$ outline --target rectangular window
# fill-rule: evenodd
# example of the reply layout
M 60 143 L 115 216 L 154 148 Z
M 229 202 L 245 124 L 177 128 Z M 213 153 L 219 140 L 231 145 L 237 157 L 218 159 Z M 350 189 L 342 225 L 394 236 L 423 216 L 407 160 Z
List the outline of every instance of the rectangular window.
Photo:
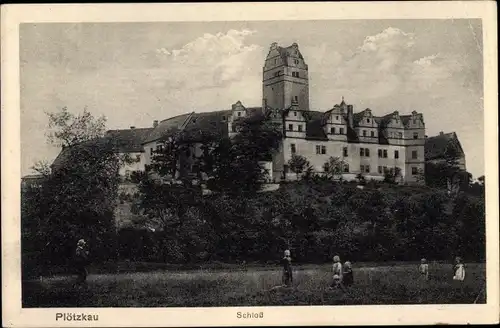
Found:
M 238 112 L 237 115 L 239 117 L 241 117 L 241 112 Z
M 298 125 L 298 131 L 301 132 L 302 132 L 302 127 L 303 129 L 302 125 Z
M 418 139 L 418 134 L 419 133 L 415 132 L 413 134 L 413 139 Z
M 297 112 L 294 111 L 293 113 L 295 117 L 297 116 Z
M 364 155 L 364 148 L 361 148 L 360 151 L 360 156 L 363 157 Z
M 418 170 L 417 167 L 412 167 L 412 175 L 417 175 L 418 174 Z
M 365 170 L 365 166 L 364 165 L 360 165 L 360 172 L 362 172 L 362 174 Z
M 152 157 L 153 153 L 153 148 L 150 148 L 150 154 Z
M 349 165 L 348 164 L 344 164 L 344 172 L 347 173 L 349 172 Z
M 277 64 L 278 60 L 276 59 L 275 58 L 274 63 Z
M 371 131 L 371 137 L 375 137 L 375 132 L 373 131 Z
M 321 149 L 320 145 L 316 145 L 316 154 L 321 154 Z
M 294 100 L 297 101 L 298 101 L 298 96 L 294 96 Z
M 413 150 L 415 151 L 412 151 L 412 159 L 417 159 L 418 158 L 418 154 L 417 151 Z
M 321 146 L 321 154 L 326 154 L 326 146 Z
M 366 157 L 370 157 L 370 152 L 368 148 L 366 148 L 365 151 L 365 155 Z
M 403 133 L 402 132 L 398 132 L 398 136 L 400 140 L 401 139 L 403 138 Z
M 383 172 L 387 172 L 388 169 L 387 166 L 383 166 Z
M 365 172 L 368 173 L 370 172 L 370 166 L 369 165 L 365 165 Z
M 292 144 L 290 145 L 291 149 L 291 153 L 294 154 L 296 153 L 296 145 L 294 144 Z
M 362 134 L 365 138 L 366 134 L 366 130 L 363 130 L 362 133 Z
M 289 124 L 289 131 L 293 131 L 293 124 Z
M 370 123 L 370 119 L 367 119 L 367 123 Z
M 382 172 L 382 166 L 378 166 L 378 173 L 381 174 L 382 174 L 383 170 Z
M 340 128 L 340 134 L 344 135 L 342 134 L 344 134 L 344 129 L 342 128 Z
M 339 120 L 339 116 L 336 116 L 336 120 L 338 121 Z
M 399 158 L 399 152 L 400 151 L 396 150 L 394 152 L 394 158 L 397 159 Z
M 335 127 L 332 127 L 331 130 L 331 134 L 335 134 L 336 132 Z
M 387 151 L 385 148 L 383 151 L 383 158 L 387 158 L 388 157 L 387 152 Z
M 348 148 L 347 147 L 343 147 L 343 157 L 348 157 Z
M 236 130 L 235 126 L 231 126 L 231 130 L 232 132 L 236 132 Z
M 381 158 L 382 158 L 382 150 L 380 149 L 378 149 L 378 157 Z

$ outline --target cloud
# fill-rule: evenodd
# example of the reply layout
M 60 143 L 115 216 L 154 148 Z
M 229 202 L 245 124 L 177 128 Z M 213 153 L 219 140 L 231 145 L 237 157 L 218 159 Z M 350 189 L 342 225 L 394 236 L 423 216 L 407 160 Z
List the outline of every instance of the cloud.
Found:
M 255 31 L 245 29 L 241 30 L 230 30 L 225 33 L 205 34 L 177 49 L 158 48 L 156 52 L 162 62 L 162 66 L 170 72 L 165 78 L 165 85 L 171 88 L 177 87 L 197 90 L 206 88 L 225 87 L 234 82 L 240 81 L 255 73 L 254 67 L 262 66 L 262 48 L 254 44 L 246 45 L 245 38 L 255 33 Z

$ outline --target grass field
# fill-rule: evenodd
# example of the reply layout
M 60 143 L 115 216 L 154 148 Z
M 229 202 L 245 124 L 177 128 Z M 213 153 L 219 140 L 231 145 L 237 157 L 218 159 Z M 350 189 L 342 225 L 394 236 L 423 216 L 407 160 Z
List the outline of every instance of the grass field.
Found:
M 160 271 L 108 274 L 94 274 L 91 270 L 86 286 L 72 287 L 76 277 L 60 276 L 45 278 L 41 281 L 23 281 L 23 307 L 187 307 L 242 306 L 317 305 L 408 304 L 461 304 L 486 302 L 486 294 L 481 292 L 485 278 L 485 264 L 467 264 L 466 280 L 460 283 L 452 280 L 452 273 L 449 265 L 430 263 L 430 281 L 421 281 L 415 264 L 404 264 L 389 266 L 357 265 L 354 269 L 354 285 L 346 291 L 327 289 L 331 282 L 330 265 L 308 266 L 295 266 L 293 288 L 273 288 L 281 283 L 281 272 L 279 268 L 249 268 L 245 270 L 223 270 Z

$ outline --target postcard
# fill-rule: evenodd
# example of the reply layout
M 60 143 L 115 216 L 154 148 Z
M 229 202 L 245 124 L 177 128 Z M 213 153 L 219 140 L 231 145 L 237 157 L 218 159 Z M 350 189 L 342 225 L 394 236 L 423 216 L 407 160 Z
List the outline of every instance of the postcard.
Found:
M 2 262 L 3 324 L 7 327 L 136 327 L 455 324 L 499 322 L 497 72 L 496 3 L 488 1 L 430 1 L 422 2 L 337 2 L 2 5 Z

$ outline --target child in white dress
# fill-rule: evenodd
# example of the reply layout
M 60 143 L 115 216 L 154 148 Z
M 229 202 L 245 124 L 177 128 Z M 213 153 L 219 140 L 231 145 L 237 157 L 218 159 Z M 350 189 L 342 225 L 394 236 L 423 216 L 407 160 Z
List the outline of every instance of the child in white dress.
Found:
M 460 257 L 457 257 L 455 260 L 454 271 L 454 275 L 453 280 L 462 281 L 465 279 L 465 267 Z
M 419 267 L 419 271 L 423 280 L 428 280 L 429 278 L 429 270 L 427 262 L 425 258 L 423 258 Z

